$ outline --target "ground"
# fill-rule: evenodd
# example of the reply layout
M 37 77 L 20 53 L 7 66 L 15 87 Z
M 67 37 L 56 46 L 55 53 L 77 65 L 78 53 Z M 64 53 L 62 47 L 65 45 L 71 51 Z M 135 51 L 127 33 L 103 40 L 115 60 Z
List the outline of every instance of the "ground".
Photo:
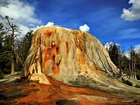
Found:
M 50 81 L 51 85 L 40 84 L 36 82 L 29 82 L 29 81 L 25 79 L 20 77 L 20 73 L 15 73 L 15 74 L 11 76 L 11 75 L 6 76 L 5 79 L 1 79 L 0 82 L 0 105 L 140 105 L 140 99 L 133 97 L 123 95 L 121 97 L 116 94 L 106 93 L 108 92 L 103 92 L 91 89 L 74 87 L 70 86 L 53 79 L 53 78 L 48 77 L 49 81 Z

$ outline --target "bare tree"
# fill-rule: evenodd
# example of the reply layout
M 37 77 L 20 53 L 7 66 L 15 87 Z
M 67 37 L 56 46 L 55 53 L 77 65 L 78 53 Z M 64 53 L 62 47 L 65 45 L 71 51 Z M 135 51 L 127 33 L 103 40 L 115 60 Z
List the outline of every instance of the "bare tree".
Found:
M 9 27 L 5 29 L 7 29 L 7 35 L 11 38 L 11 42 L 10 45 L 11 43 L 10 47 L 11 45 L 11 50 L 10 54 L 11 58 L 11 74 L 14 74 L 15 70 L 15 60 L 14 62 L 15 54 L 15 46 L 14 45 L 16 37 L 20 35 L 20 33 L 18 27 L 10 22 L 10 20 L 8 16 L 5 16 L 6 19 L 8 23 Z
M 133 47 L 131 47 L 130 50 L 130 61 L 131 75 L 132 77 L 136 78 L 136 53 Z

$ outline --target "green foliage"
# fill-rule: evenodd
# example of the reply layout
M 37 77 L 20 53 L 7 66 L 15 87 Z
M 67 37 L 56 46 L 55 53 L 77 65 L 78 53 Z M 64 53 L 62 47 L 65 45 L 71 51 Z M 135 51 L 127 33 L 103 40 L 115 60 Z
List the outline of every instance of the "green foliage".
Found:
M 10 73 L 11 64 L 10 63 L 10 56 L 8 54 L 4 54 L 6 55 L 0 56 L 0 68 L 2 72 L 8 74 L 6 73 Z
M 139 81 L 140 79 L 140 73 L 139 75 L 137 74 L 136 76 Z
M 132 82 L 129 81 L 122 78 L 122 82 L 130 86 L 132 86 Z
M 3 79 L 4 78 L 4 74 L 0 69 L 0 79 Z
M 121 50 L 121 46 L 118 47 L 115 43 L 113 43 L 111 44 L 109 49 L 107 49 L 111 59 L 114 64 L 119 68 L 120 72 L 120 74 L 123 72 L 131 76 L 136 76 L 134 75 L 138 73 L 139 72 L 140 74 L 140 49 L 136 51 L 134 47 L 130 47 L 129 54 L 130 57 L 129 58 L 127 57 L 126 56 L 123 50 Z
M 110 57 L 114 64 L 118 67 L 119 66 L 118 62 L 119 63 L 118 59 L 119 61 L 119 54 L 120 50 L 118 46 L 114 43 L 112 44 L 111 44 L 108 52 L 109 52 Z
M 11 72 L 11 60 L 13 61 L 15 66 L 14 65 L 15 71 L 20 71 L 22 69 L 23 65 L 24 62 L 27 56 L 29 49 L 31 45 L 32 35 L 33 37 L 33 31 L 31 31 L 27 32 L 27 33 L 23 39 L 17 40 L 16 38 L 18 35 L 19 30 L 17 26 L 13 24 L 11 24 L 10 20 L 9 22 L 9 18 L 6 18 L 8 22 L 9 26 L 9 28 L 4 28 L 4 26 L 1 22 L 0 25 L 0 68 L 1 72 L 6 73 L 6 74 Z M 13 57 L 10 56 L 13 55 Z M 7 30 L 7 34 L 6 32 Z M 9 30 L 11 31 L 8 31 Z
M 2 76 L 2 73 L 8 73 L 10 68 L 10 57 L 9 53 L 10 49 L 9 44 L 10 44 L 9 41 L 10 43 L 10 39 L 7 35 L 7 38 L 5 34 L 6 34 L 6 33 L 4 29 L 4 27 L 2 23 L 0 23 L 0 71 Z

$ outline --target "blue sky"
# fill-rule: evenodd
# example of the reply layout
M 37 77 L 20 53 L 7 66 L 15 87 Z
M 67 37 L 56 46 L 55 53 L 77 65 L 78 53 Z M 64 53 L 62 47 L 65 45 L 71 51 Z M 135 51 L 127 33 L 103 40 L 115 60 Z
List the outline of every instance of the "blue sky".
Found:
M 49 22 L 53 22 L 56 25 L 73 29 L 78 29 L 79 31 L 79 27 L 84 25 L 85 23 L 89 28 L 89 33 L 90 33 L 95 36 L 104 44 L 107 42 L 109 42 L 113 41 L 119 44 L 125 48 L 125 50 L 128 50 L 130 46 L 135 46 L 139 47 L 140 45 L 140 0 L 7 0 L 10 2 L 4 2 L 4 0 L 0 1 L 0 2 L 3 8 L 1 8 L 0 12 L 1 16 L 8 15 L 11 13 L 10 17 L 15 19 L 16 22 L 20 21 L 18 25 L 22 28 L 24 32 L 30 29 L 38 26 L 45 25 Z M 1 11 L 8 11 L 8 9 L 15 9 L 10 5 L 10 3 L 17 6 L 14 6 L 19 10 L 15 11 L 15 16 L 12 11 L 7 13 Z M 21 17 L 16 16 L 17 14 L 22 16 L 19 16 Z M 6 6 L 9 7 L 7 10 Z M 23 18 L 23 21 L 20 20 Z

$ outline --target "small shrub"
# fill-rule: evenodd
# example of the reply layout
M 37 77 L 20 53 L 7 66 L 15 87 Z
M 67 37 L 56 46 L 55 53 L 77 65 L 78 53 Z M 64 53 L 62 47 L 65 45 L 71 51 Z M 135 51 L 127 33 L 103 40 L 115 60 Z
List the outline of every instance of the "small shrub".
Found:
M 56 101 L 56 105 L 82 105 L 78 102 L 77 102 L 74 100 L 62 99 L 63 100 L 58 100 Z
M 93 87 L 93 83 L 95 83 L 95 82 L 91 77 L 90 79 L 88 75 L 88 77 L 84 75 L 78 75 L 78 78 L 77 76 L 76 81 L 70 81 L 70 85 L 71 84 L 74 86 L 88 88 L 92 88 Z
M 123 83 L 128 84 L 126 85 L 132 86 L 132 82 L 128 81 L 129 80 L 122 79 Z
M 0 69 L 0 79 L 4 79 L 4 74 Z
M 140 75 L 136 75 L 137 79 L 140 80 Z

